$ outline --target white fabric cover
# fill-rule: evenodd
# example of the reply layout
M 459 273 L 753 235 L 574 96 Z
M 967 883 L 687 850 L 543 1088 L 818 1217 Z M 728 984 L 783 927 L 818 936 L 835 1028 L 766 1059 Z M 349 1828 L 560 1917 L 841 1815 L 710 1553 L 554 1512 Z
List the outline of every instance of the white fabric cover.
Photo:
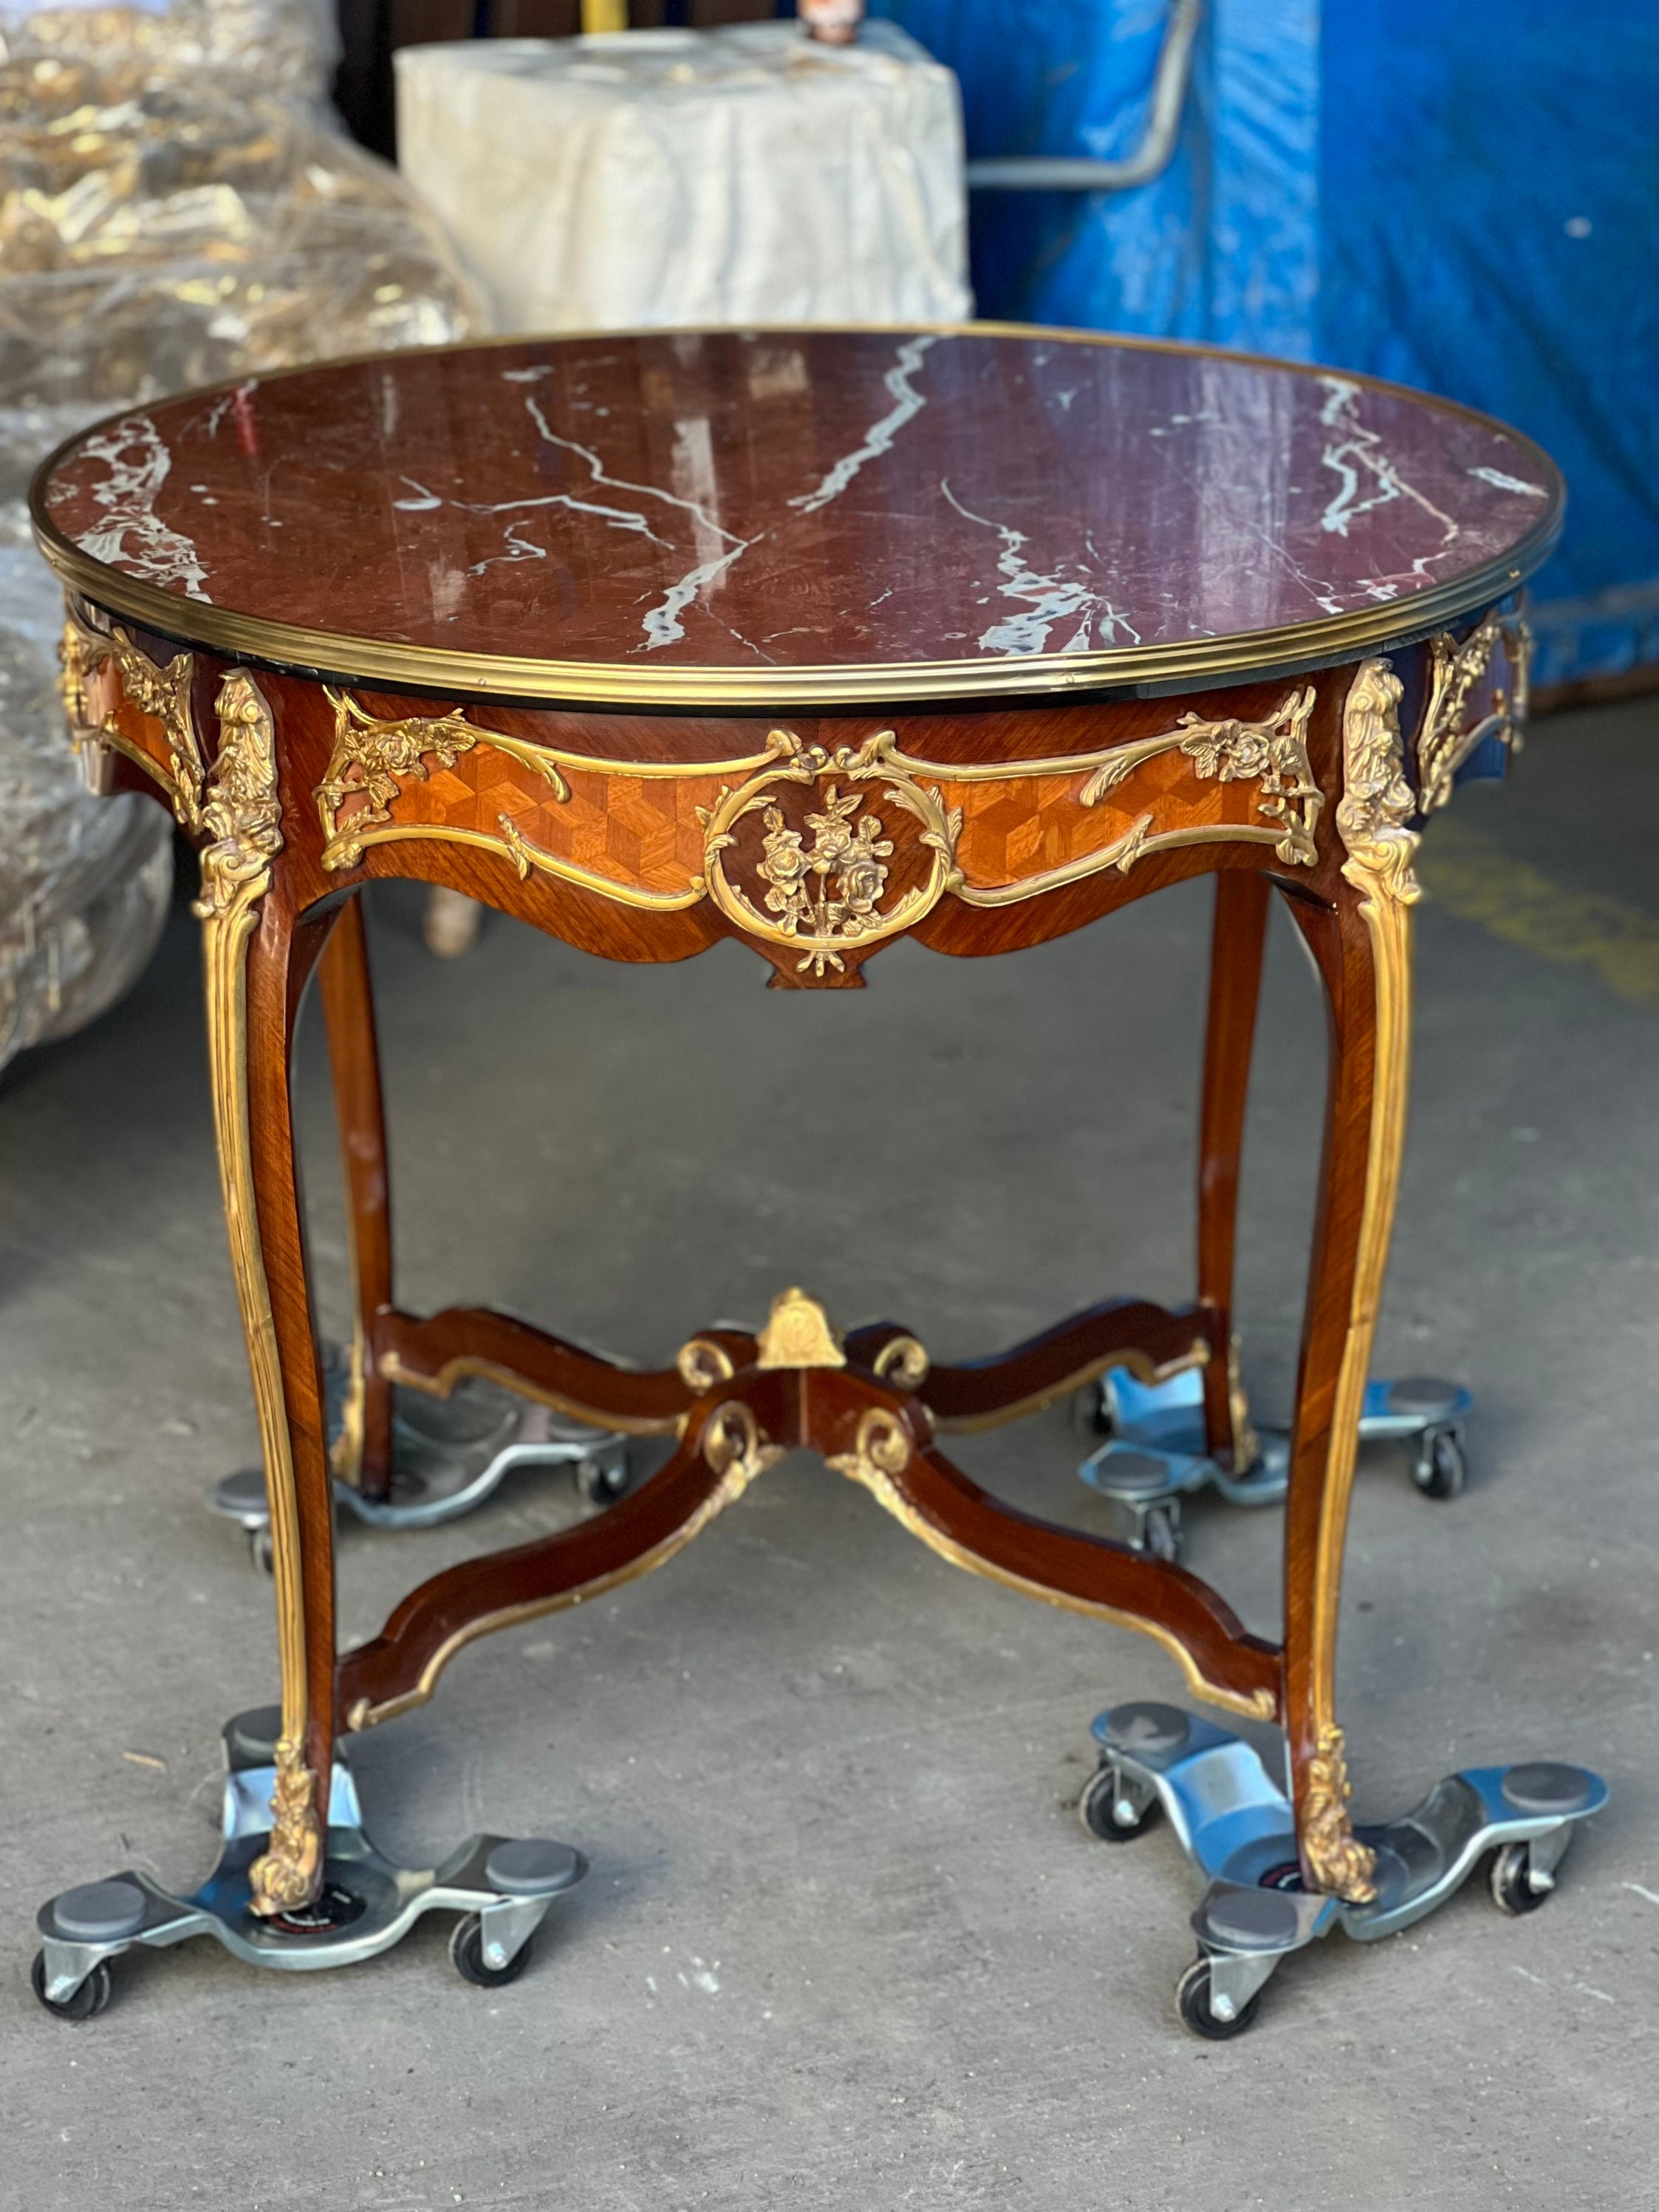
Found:
M 495 329 L 507 331 L 762 323 L 953 320 L 969 315 L 960 94 L 954 76 L 893 25 L 871 22 L 851 47 L 811 42 L 797 22 L 776 21 L 699 31 L 644 31 L 552 40 L 484 40 L 407 47 L 396 54 L 399 162 L 405 175 L 437 212 L 493 301 Z

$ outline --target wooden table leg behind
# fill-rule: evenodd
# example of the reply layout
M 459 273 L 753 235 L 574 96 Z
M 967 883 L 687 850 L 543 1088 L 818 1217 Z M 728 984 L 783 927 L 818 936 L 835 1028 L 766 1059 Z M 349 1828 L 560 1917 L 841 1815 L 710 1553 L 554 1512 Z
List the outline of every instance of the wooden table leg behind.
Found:
M 371 1498 L 384 1499 L 390 1492 L 392 1469 L 392 1384 L 380 1371 L 376 1346 L 380 1318 L 392 1307 L 392 1276 L 388 1162 L 379 1055 L 362 896 L 357 893 L 342 908 L 319 963 L 318 980 L 325 1018 L 346 1191 L 354 1310 L 351 1376 L 343 1431 L 334 1455 L 335 1471 Z
M 1217 875 L 1200 1139 L 1198 1266 L 1199 1304 L 1211 1324 L 1212 1341 L 1226 1357 L 1212 1358 L 1203 1373 L 1206 1449 L 1222 1464 L 1238 1474 L 1248 1471 L 1259 1455 L 1237 1368 L 1232 1314 L 1237 1197 L 1248 1089 L 1262 967 L 1269 887 L 1267 878 L 1256 871 L 1222 870 Z
M 204 922 L 206 1011 L 214 1113 L 234 1278 L 248 1346 L 270 1512 L 283 1705 L 270 1845 L 251 1870 L 252 1910 L 267 1917 L 308 1904 L 320 1887 L 335 1728 L 332 1506 L 322 1380 L 311 1313 L 290 1095 L 290 1060 L 297 1013 L 306 981 L 325 942 L 333 916 L 296 925 L 283 897 L 275 744 L 270 709 L 252 678 L 239 670 L 226 677 L 217 696 L 220 744 L 203 813 L 202 894 L 195 910 Z
M 1345 791 L 1335 819 L 1347 855 L 1331 903 L 1287 900 L 1325 983 L 1331 1024 L 1327 1127 L 1298 1379 L 1285 1526 L 1285 1721 L 1304 1876 L 1313 1887 L 1358 1902 L 1373 1896 L 1373 1856 L 1352 1833 L 1343 1735 L 1335 1717 L 1335 1656 L 1344 1544 L 1358 1441 L 1358 1424 L 1388 1255 L 1403 1152 L 1411 1024 L 1411 905 L 1419 895 L 1411 868 L 1417 837 L 1405 827 L 1416 803 L 1401 775 L 1397 709 L 1401 685 L 1384 660 L 1363 663 L 1351 687 L 1345 715 Z

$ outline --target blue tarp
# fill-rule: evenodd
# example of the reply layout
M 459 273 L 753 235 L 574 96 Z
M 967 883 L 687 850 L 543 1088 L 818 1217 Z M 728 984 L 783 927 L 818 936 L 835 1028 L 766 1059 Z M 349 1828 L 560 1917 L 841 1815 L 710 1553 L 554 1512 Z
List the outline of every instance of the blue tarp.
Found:
M 1659 8 L 1595 0 L 1570 10 L 1547 0 L 1207 0 L 1176 159 L 1153 184 L 1121 195 L 976 193 L 973 224 L 974 275 L 980 313 L 1220 343 L 1378 374 L 1453 396 L 1510 420 L 1553 452 L 1570 480 L 1570 520 L 1560 550 L 1532 585 L 1540 684 L 1613 674 L 1659 658 L 1659 289 L 1651 277 L 1659 209 Z M 1139 141 L 1168 0 L 873 0 L 956 70 L 963 83 L 969 155 L 1044 152 L 1121 157 Z

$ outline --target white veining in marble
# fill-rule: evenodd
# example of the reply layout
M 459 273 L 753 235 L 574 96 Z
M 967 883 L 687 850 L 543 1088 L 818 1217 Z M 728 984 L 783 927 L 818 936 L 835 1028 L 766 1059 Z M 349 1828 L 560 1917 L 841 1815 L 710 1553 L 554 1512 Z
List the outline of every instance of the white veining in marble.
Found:
M 1340 483 L 1320 518 L 1321 529 L 1346 538 L 1353 519 L 1399 496 L 1401 487 L 1376 435 L 1351 419 L 1350 410 L 1359 398 L 1360 386 L 1342 378 L 1323 377 L 1319 380 L 1328 397 L 1321 416 L 1322 425 L 1341 434 L 1325 442 L 1321 465 L 1336 473 Z M 1375 486 L 1369 497 L 1360 498 L 1363 476 Z
M 916 392 L 909 380 L 921 370 L 927 351 L 939 342 L 937 333 L 908 340 L 898 348 L 896 363 L 884 377 L 884 386 L 897 404 L 869 429 L 860 446 L 836 462 L 812 492 L 792 498 L 787 505 L 804 514 L 812 513 L 841 495 L 866 463 L 888 453 L 900 430 L 927 405 L 926 395 Z
M 1318 380 L 1328 396 L 1321 417 L 1322 426 L 1340 432 L 1340 438 L 1327 442 L 1322 459 L 1323 465 L 1334 469 L 1343 481 L 1321 518 L 1321 528 L 1346 536 L 1348 520 L 1395 498 L 1407 498 L 1441 527 L 1439 545 L 1414 557 L 1407 571 L 1358 580 L 1358 589 L 1374 601 L 1390 602 L 1405 588 L 1413 588 L 1431 580 L 1430 569 L 1453 554 L 1462 536 L 1462 526 L 1399 473 L 1397 466 L 1385 451 L 1380 435 L 1356 419 L 1361 388 L 1346 379 L 1328 375 Z M 1363 474 L 1370 477 L 1376 487 L 1369 498 L 1356 499 Z
M 717 521 L 702 511 L 696 502 L 659 487 L 613 477 L 608 474 L 599 456 L 588 447 L 554 432 L 538 401 L 528 395 L 524 404 L 544 441 L 576 455 L 588 469 L 592 483 L 641 495 L 687 511 L 720 537 L 730 539 L 731 534 L 721 530 Z M 619 518 L 626 511 L 592 505 L 588 511 Z M 629 516 L 629 524 L 654 537 L 642 515 Z M 557 501 L 581 507 L 584 503 L 570 500 L 568 495 L 557 495 Z
M 562 493 L 530 496 L 494 503 L 456 502 L 465 512 L 480 514 L 504 514 L 526 508 L 563 507 L 574 512 L 598 516 L 610 526 L 641 534 L 659 546 L 668 544 L 651 527 L 647 518 L 637 512 L 612 507 L 602 503 L 583 501 L 572 495 Z
M 186 597 L 211 604 L 205 585 L 207 574 L 191 539 L 162 522 L 153 510 L 173 465 L 170 450 L 148 415 L 134 414 L 85 441 L 80 452 L 87 459 L 104 463 L 107 474 L 90 489 L 91 501 L 102 512 L 103 520 L 77 536 L 81 549 L 94 558 L 160 587 L 181 586 Z
M 1506 473 L 1489 465 L 1469 466 L 1466 471 L 1469 476 L 1498 489 L 1525 496 L 1542 499 L 1549 496 L 1545 488 Z
M 641 650 L 653 651 L 682 640 L 685 635 L 680 617 L 706 587 L 716 584 L 746 551 L 767 533 L 743 538 L 724 527 L 718 517 L 719 489 L 710 422 L 701 415 L 677 422 L 673 467 L 676 492 L 657 495 L 672 498 L 692 519 L 696 562 L 641 619 L 647 639 Z M 746 647 L 759 652 L 750 641 L 732 631 Z
M 720 492 L 714 452 L 713 428 L 708 415 L 677 418 L 671 468 L 675 495 L 684 502 L 692 520 L 695 550 L 701 562 L 720 558 L 723 547 L 734 542 L 735 534 L 726 530 L 720 520 Z
M 707 466 L 708 483 L 701 498 L 610 476 L 599 455 L 589 447 L 554 432 L 537 399 L 527 395 L 525 404 L 543 440 L 578 457 L 588 469 L 592 483 L 654 498 L 690 516 L 702 557 L 642 618 L 646 651 L 679 641 L 685 635 L 678 617 L 705 586 L 717 580 L 757 539 L 742 539 L 723 527 L 709 510 L 713 483 L 712 459 Z M 474 511 L 502 511 L 507 507 L 561 505 L 601 516 L 614 526 L 638 530 L 656 544 L 667 545 L 641 514 L 558 494 L 502 503 L 502 507 Z M 684 448 L 684 437 L 677 441 L 677 463 Z
M 964 519 L 996 533 L 1004 546 L 997 565 L 1005 580 L 997 588 L 1002 596 L 1030 603 L 1020 611 L 1007 616 L 985 630 L 977 641 L 981 650 L 1012 658 L 1046 652 L 1054 624 L 1076 615 L 1081 617 L 1074 635 L 1057 649 L 1063 654 L 1090 650 L 1097 622 L 1100 624 L 1100 644 L 1111 644 L 1120 627 L 1131 642 L 1140 643 L 1139 636 L 1100 593 L 1081 580 L 1066 581 L 1057 574 L 1040 574 L 1024 560 L 1025 534 L 1010 526 L 996 524 L 965 507 L 942 477 L 939 489 L 951 506 Z
M 685 634 L 679 617 L 704 588 L 717 582 L 746 551 L 771 534 L 763 531 L 747 539 L 738 538 L 708 512 L 715 503 L 716 483 L 707 422 L 677 425 L 676 477 L 678 483 L 683 472 L 697 495 L 684 501 L 697 523 L 699 561 L 644 617 L 647 651 L 680 641 Z M 812 491 L 790 498 L 787 507 L 802 515 L 814 513 L 842 495 L 866 464 L 889 453 L 900 430 L 927 405 L 926 395 L 918 392 L 910 380 L 921 371 L 927 350 L 938 343 L 937 334 L 924 334 L 900 343 L 894 365 L 884 374 L 884 386 L 895 404 L 866 431 L 860 445 L 837 460 Z
M 647 611 L 641 621 L 647 635 L 643 650 L 654 650 L 683 640 L 685 632 L 679 618 L 706 586 L 714 584 L 752 544 L 760 541 L 734 539 L 728 550 L 701 562 L 676 582 L 659 604 Z
M 1141 633 L 1103 595 L 1097 593 L 1095 605 L 1096 617 L 1099 623 L 1098 644 L 1103 647 L 1124 641 L 1138 645 L 1143 641 Z M 1091 534 L 1085 532 L 1084 541 L 1086 550 L 1098 574 L 1106 565 Z
M 481 575 L 491 566 L 533 559 L 544 560 L 549 557 L 546 549 L 521 535 L 525 526 L 518 521 L 507 526 L 503 534 L 504 550 L 501 553 L 485 557 L 470 565 L 467 573 L 474 577 Z
M 609 526 L 641 534 L 665 549 L 670 543 L 658 534 L 642 513 L 561 493 L 526 495 L 496 502 L 454 501 L 459 510 L 478 515 L 520 514 L 526 509 L 559 507 L 602 519 Z M 665 497 L 649 488 L 623 483 L 605 475 L 602 461 L 590 449 L 553 432 L 539 404 L 532 397 L 525 404 L 544 441 L 579 455 L 595 482 Z M 478 574 L 499 562 L 546 556 L 546 550 L 523 537 L 523 522 L 516 521 L 504 526 L 505 552 L 472 564 L 470 573 Z M 422 499 L 393 502 L 413 512 L 444 502 L 428 494 Z
M 459 511 L 482 515 L 517 514 L 522 509 L 558 507 L 599 517 L 611 526 L 639 532 L 661 546 L 667 544 L 652 530 L 646 517 L 639 513 L 581 500 L 567 493 L 529 495 L 499 502 L 448 501 L 415 478 L 404 475 L 398 480 L 408 486 L 412 495 L 392 501 L 394 510 L 410 513 L 433 512 L 452 503 Z M 517 520 L 504 526 L 503 541 L 508 550 L 471 564 L 469 573 L 478 575 L 499 561 L 547 556 L 546 550 L 523 537 L 523 522 Z
M 1195 413 L 1175 411 L 1170 415 L 1166 423 L 1151 427 L 1146 434 L 1150 438 L 1159 439 L 1178 435 L 1182 430 L 1223 424 L 1224 417 L 1212 410 Z
M 208 416 L 204 427 L 205 435 L 215 438 L 227 414 L 243 406 L 258 386 L 258 379 L 252 379 L 236 386 L 233 390 L 221 396 Z
M 739 644 L 771 665 L 777 665 L 775 657 L 766 652 L 762 645 L 757 643 L 734 627 L 727 623 L 728 634 Z

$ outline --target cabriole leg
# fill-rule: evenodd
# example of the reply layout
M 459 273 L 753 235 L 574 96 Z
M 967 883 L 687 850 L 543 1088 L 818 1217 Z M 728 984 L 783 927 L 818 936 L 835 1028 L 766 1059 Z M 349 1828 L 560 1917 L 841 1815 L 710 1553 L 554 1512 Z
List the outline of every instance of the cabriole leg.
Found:
M 1206 1450 L 1233 1474 L 1247 1474 L 1260 1454 L 1237 1371 L 1232 1317 L 1237 1197 L 1249 1080 L 1263 961 L 1269 886 L 1267 876 L 1255 871 L 1218 872 L 1204 1067 L 1200 1146 L 1198 1265 L 1199 1301 L 1219 1357 L 1212 1357 L 1203 1373 Z
M 235 1283 L 247 1341 L 271 1519 L 283 1704 L 270 1845 L 251 1869 L 252 1910 L 265 1917 L 309 1904 L 320 1885 L 333 1741 L 334 1634 L 331 1503 L 322 1383 L 310 1309 L 289 1087 L 290 1055 L 300 994 L 327 934 L 328 921 L 296 926 L 272 885 L 273 865 L 283 847 L 270 710 L 250 677 L 239 670 L 226 677 L 217 700 L 221 743 L 202 823 L 213 841 L 202 854 L 202 894 L 195 909 L 204 923 L 207 1025 L 216 1129 Z
M 1300 1856 L 1309 1885 L 1355 1903 L 1374 1894 L 1372 1855 L 1352 1834 L 1343 1737 L 1335 1716 L 1335 1653 L 1344 1545 L 1358 1442 L 1358 1423 L 1389 1250 L 1403 1149 L 1411 1023 L 1411 905 L 1419 894 L 1410 868 L 1417 838 L 1404 827 L 1415 804 L 1402 775 L 1396 710 L 1401 686 L 1384 660 L 1370 661 L 1356 673 L 1345 712 L 1345 793 L 1335 821 L 1347 854 L 1332 905 L 1289 902 L 1325 982 L 1331 1024 L 1327 1127 L 1297 1395 L 1285 1530 L 1285 1712 Z
M 350 1377 L 343 1425 L 334 1452 L 335 1472 L 371 1499 L 384 1500 L 390 1493 L 392 1469 L 392 1387 L 377 1366 L 376 1336 L 378 1318 L 392 1306 L 392 1288 L 388 1160 L 378 1048 L 362 898 L 358 894 L 342 908 L 319 963 L 319 984 L 325 1025 L 346 1193 L 354 1312 Z

